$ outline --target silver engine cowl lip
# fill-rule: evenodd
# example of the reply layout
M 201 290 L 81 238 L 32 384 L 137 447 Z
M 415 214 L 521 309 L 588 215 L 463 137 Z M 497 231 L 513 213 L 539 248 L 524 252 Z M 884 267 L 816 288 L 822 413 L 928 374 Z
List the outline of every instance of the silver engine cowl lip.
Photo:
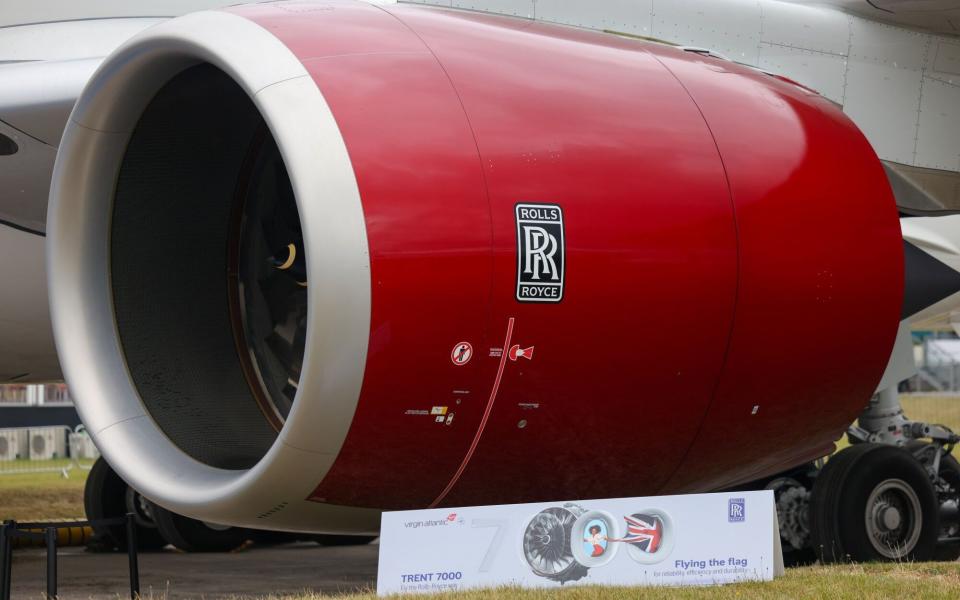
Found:
M 205 11 L 164 22 L 139 34 L 107 58 L 85 88 L 67 123 L 54 171 L 49 207 L 47 264 L 51 315 L 61 363 L 82 419 L 107 460 L 126 481 L 147 497 L 176 512 L 213 522 L 284 529 L 367 532 L 377 529 L 379 511 L 332 506 L 304 501 L 325 476 L 339 452 L 351 424 L 362 385 L 370 323 L 370 268 L 365 223 L 356 180 L 341 132 L 321 92 L 300 61 L 278 39 L 254 22 L 229 12 Z M 302 222 L 309 280 L 309 319 L 302 382 L 288 420 L 266 455 L 249 470 L 231 471 L 209 467 L 189 457 L 163 435 L 142 404 L 125 364 L 114 317 L 110 278 L 110 218 L 117 174 L 127 143 L 140 115 L 157 90 L 183 69 L 206 62 L 226 73 L 245 91 L 263 117 L 279 147 L 292 184 Z

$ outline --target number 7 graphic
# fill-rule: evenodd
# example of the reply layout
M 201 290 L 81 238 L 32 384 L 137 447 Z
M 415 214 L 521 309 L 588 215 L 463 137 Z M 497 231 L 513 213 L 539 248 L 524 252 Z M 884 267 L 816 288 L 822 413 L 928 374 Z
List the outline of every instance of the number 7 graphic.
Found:
M 496 531 L 492 538 L 489 546 L 479 567 L 478 572 L 489 572 L 493 562 L 502 544 L 506 531 L 506 527 L 510 521 L 506 519 L 471 519 L 471 528 L 496 528 Z

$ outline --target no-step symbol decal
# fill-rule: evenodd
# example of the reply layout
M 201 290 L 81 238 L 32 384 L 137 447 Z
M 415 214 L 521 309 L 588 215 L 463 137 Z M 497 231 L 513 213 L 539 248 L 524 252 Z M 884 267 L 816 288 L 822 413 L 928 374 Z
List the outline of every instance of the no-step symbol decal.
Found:
M 472 357 L 473 353 L 472 345 L 468 342 L 463 341 L 455 345 L 451 353 L 451 359 L 454 365 L 458 366 L 462 366 L 468 363 Z

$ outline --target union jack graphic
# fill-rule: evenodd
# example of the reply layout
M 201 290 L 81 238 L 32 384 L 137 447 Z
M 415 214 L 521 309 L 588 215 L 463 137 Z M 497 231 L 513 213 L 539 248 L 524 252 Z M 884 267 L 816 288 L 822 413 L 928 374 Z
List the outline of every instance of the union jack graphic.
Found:
M 628 543 L 642 551 L 651 554 L 656 553 L 661 544 L 663 532 L 663 524 L 661 519 L 657 516 L 642 514 L 634 514 L 629 516 L 624 516 L 627 527 L 627 535 L 622 538 L 610 540 L 611 541 Z

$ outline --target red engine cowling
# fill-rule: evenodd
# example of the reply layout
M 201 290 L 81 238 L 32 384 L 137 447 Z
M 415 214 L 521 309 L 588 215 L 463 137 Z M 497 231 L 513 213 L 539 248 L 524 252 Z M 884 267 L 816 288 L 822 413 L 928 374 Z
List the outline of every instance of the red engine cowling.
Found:
M 446 10 L 346 2 L 255 5 L 195 14 L 150 28 L 108 58 L 81 96 L 64 136 L 54 177 L 48 238 L 52 312 L 61 360 L 84 421 L 111 464 L 142 493 L 177 512 L 218 522 L 278 529 L 373 532 L 381 509 L 704 491 L 747 481 L 822 456 L 871 396 L 886 364 L 898 324 L 902 291 L 902 254 L 897 212 L 881 166 L 865 138 L 837 107 L 814 93 L 745 67 L 651 43 L 531 22 Z

